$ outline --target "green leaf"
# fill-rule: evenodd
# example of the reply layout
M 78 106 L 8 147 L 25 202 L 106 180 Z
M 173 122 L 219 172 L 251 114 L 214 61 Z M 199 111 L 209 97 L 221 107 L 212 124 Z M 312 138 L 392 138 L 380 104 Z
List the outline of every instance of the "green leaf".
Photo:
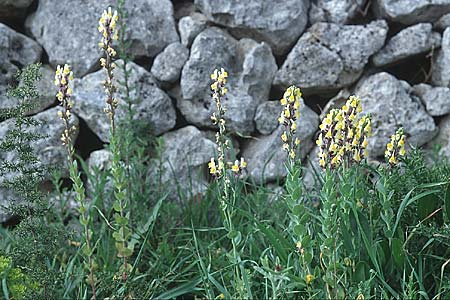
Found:
M 419 199 L 418 202 L 417 211 L 420 219 L 424 219 L 430 215 L 431 213 L 437 209 L 439 204 L 439 200 L 437 196 L 434 194 L 429 194 Z
M 296 224 L 298 225 L 295 225 L 293 230 L 294 230 L 295 235 L 299 236 L 300 237 L 305 235 L 306 234 L 306 230 L 305 226 L 301 224 Z
M 366 262 L 360 261 L 355 266 L 353 277 L 353 281 L 356 282 L 362 282 L 366 281 L 369 277 L 369 269 L 370 269 Z
M 398 267 L 402 269 L 403 269 L 405 257 L 405 252 L 403 248 L 403 244 L 401 240 L 396 238 L 393 238 L 391 241 L 391 250 L 394 261 L 397 266 Z
M 444 198 L 444 208 L 446 217 L 446 221 L 449 222 L 450 222 L 450 182 L 447 186 L 447 187 Z

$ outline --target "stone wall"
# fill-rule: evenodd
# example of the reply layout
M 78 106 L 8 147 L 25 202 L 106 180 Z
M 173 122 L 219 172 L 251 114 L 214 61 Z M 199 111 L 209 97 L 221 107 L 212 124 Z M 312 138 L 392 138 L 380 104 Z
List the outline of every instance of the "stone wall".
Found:
M 429 146 L 438 141 L 442 146 L 441 155 L 450 155 L 450 0 L 142 0 L 128 0 L 126 6 L 129 13 L 128 27 L 132 53 L 136 59 L 132 66 L 131 82 L 136 88 L 133 93 L 143 100 L 137 107 L 136 117 L 150 124 L 155 135 L 163 135 L 167 148 L 162 154 L 165 168 L 164 181 L 171 182 L 175 166 L 177 181 L 185 192 L 195 194 L 203 191 L 207 180 L 205 165 L 214 154 L 215 147 L 210 118 L 214 108 L 210 99 L 210 74 L 216 67 L 223 67 L 229 71 L 229 95 L 226 101 L 228 126 L 234 134 L 236 147 L 247 160 L 249 176 L 257 182 L 270 182 L 285 174 L 279 127 L 276 120 L 281 108 L 277 101 L 287 86 L 294 84 L 302 88 L 304 99 L 297 134 L 302 142 L 302 159 L 314 151 L 314 139 L 317 132 L 321 113 L 333 106 L 340 105 L 351 93 L 361 97 L 364 110 L 373 115 L 373 136 L 370 141 L 370 154 L 374 159 L 383 154 L 384 146 L 397 127 L 403 126 L 409 142 L 416 146 Z M 102 82 L 104 76 L 98 63 L 101 53 L 97 45 L 99 38 L 97 23 L 102 10 L 116 1 L 98 0 L 0 0 L 0 108 L 13 105 L 4 93 L 16 70 L 30 63 L 41 61 L 44 65 L 40 87 L 42 95 L 36 117 L 47 119 L 56 104 L 52 84 L 53 70 L 57 64 L 69 63 L 75 72 L 74 91 L 74 109 L 81 127 L 76 146 L 86 157 L 108 140 L 108 120 L 102 109 L 104 105 Z M 54 163 L 55 156 L 45 154 L 47 150 L 58 151 L 58 139 L 49 138 L 47 142 L 36 147 L 45 162 Z M 60 131 L 55 118 L 45 130 L 55 135 Z M 92 154 L 91 164 L 101 162 L 104 151 Z M 6 120 L 0 124 L 0 135 L 12 124 Z

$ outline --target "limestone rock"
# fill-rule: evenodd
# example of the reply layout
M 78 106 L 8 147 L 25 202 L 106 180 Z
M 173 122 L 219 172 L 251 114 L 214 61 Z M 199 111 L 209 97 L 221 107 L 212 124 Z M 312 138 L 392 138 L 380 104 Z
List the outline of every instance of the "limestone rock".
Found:
M 439 154 L 446 157 L 450 160 L 450 115 L 449 115 L 445 117 L 439 122 L 439 129 L 440 127 L 439 133 L 433 141 L 432 140 L 433 144 L 437 144 L 441 146 L 441 148 L 439 152 Z
M 93 170 L 94 169 L 102 170 L 106 170 L 110 168 L 111 166 L 112 157 L 112 153 L 107 149 L 103 149 L 99 150 L 96 150 L 91 153 L 87 162 L 89 169 Z
M 161 156 L 162 166 L 161 175 L 162 184 L 167 186 L 169 198 L 173 200 L 181 200 L 179 194 L 181 193 L 183 199 L 189 199 L 204 193 L 207 187 L 208 181 L 206 165 L 215 154 L 216 144 L 203 135 L 203 133 L 193 126 L 186 126 L 186 127 L 167 133 L 163 135 L 164 147 Z M 155 168 L 151 168 L 149 172 L 150 176 L 155 176 Z
M 291 51 L 274 79 L 274 84 L 284 88 L 293 84 L 301 87 L 305 93 L 316 93 L 324 91 L 333 90 L 348 86 L 357 80 L 362 73 L 364 67 L 367 63 L 370 56 L 378 51 L 384 44 L 388 29 L 386 21 L 381 20 L 372 22 L 366 25 L 339 25 L 328 23 L 316 23 L 302 36 Z
M 411 88 L 406 82 L 399 81 L 393 76 L 387 73 L 381 72 L 363 79 L 359 82 L 354 93 L 362 100 L 363 113 L 370 113 L 372 116 L 372 136 L 369 140 L 368 150 L 371 157 L 375 157 L 384 155 L 385 146 L 389 141 L 392 134 L 401 126 L 405 129 L 408 144 L 420 146 L 430 141 L 437 132 L 437 128 L 432 117 L 428 114 L 418 98 L 412 96 L 408 93 Z
M 255 118 L 254 120 L 256 125 L 256 129 L 263 135 L 268 135 L 277 129 L 279 123 L 277 119 L 281 112 L 283 108 L 278 101 L 266 101 L 259 105 L 256 111 Z
M 441 45 L 441 49 L 437 51 L 433 57 L 432 81 L 433 85 L 449 87 L 450 85 L 450 28 L 447 28 L 443 34 Z
M 259 41 L 265 41 L 270 45 L 276 55 L 280 55 L 286 53 L 295 42 L 304 30 L 307 24 L 309 4 L 309 0 L 281 0 L 271 1 L 249 0 L 244 1 L 238 0 L 195 0 L 195 4 L 199 7 L 201 11 L 210 20 L 215 23 L 228 27 L 235 36 L 242 37 L 249 37 Z
M 429 85 L 425 84 L 420 84 L 413 86 L 413 93 L 421 99 L 425 106 L 428 112 L 432 116 L 443 116 L 450 113 L 450 88 L 444 87 L 433 87 Z
M 258 104 L 268 99 L 271 84 L 277 68 L 275 60 L 269 47 L 264 43 L 258 43 L 249 39 L 243 39 L 239 42 L 222 30 L 213 27 L 205 30 L 197 36 L 192 45 L 190 56 L 182 71 L 180 84 L 181 88 L 181 95 L 176 104 L 189 123 L 204 127 L 211 127 L 212 125 L 210 117 L 216 108 L 211 98 L 210 86 L 211 82 L 210 75 L 215 69 L 223 67 L 229 74 L 227 86 L 229 91 L 223 103 L 228 108 L 225 117 L 229 131 L 248 134 L 254 130 L 253 118 Z
M 155 78 L 162 82 L 167 82 L 172 83 L 178 80 L 180 76 L 181 70 L 184 64 L 187 60 L 189 56 L 189 50 L 179 42 L 168 45 L 164 50 L 164 51 L 157 55 L 152 66 L 151 71 Z
M 35 38 L 45 49 L 49 57 L 50 64 L 54 65 L 67 63 L 71 65 L 76 77 L 80 77 L 93 70 L 101 56 L 101 52 L 98 46 L 100 35 L 97 29 L 99 19 L 103 10 L 111 4 L 106 0 L 93 1 L 77 0 L 41 0 L 36 12 L 28 18 L 26 25 L 28 29 Z M 125 7 L 129 14 L 127 21 L 127 27 L 131 44 L 130 48 L 134 56 L 139 56 L 153 57 L 169 44 L 178 40 L 173 13 L 172 3 L 168 0 L 136 0 L 127 1 Z
M 36 107 L 30 111 L 30 114 L 34 114 L 40 112 L 44 110 L 50 106 L 55 103 L 56 98 L 57 88 L 54 84 L 54 70 L 47 65 L 43 65 L 40 70 L 42 76 L 41 79 L 36 82 L 36 88 L 40 95 L 40 98 L 35 99 L 36 103 Z M 17 106 L 17 100 L 6 96 L 6 90 L 4 93 L 0 92 L 0 109 L 5 108 L 11 108 Z M 0 90 L 3 89 L 0 86 Z
M 317 0 L 312 2 L 311 3 L 311 7 L 309 13 L 309 17 L 311 25 L 318 22 L 326 22 L 342 24 L 346 24 L 359 13 L 363 11 L 366 4 L 366 0 Z
M 0 108 L 5 108 L 10 107 L 15 104 L 6 95 L 7 90 L 9 85 L 15 83 L 15 75 L 19 69 L 25 66 L 39 61 L 42 54 L 42 49 L 36 42 L 22 34 L 17 32 L 5 25 L 0 23 Z
M 441 38 L 439 33 L 432 31 L 432 23 L 420 23 L 404 29 L 390 39 L 382 49 L 372 57 L 373 64 L 378 67 L 396 63 L 415 55 L 430 51 L 432 49 L 440 46 Z
M 433 25 L 434 29 L 443 31 L 448 27 L 450 27 L 450 13 L 447 13 L 438 19 Z
M 159 88 L 149 72 L 134 63 L 130 63 L 127 68 L 132 71 L 129 78 L 130 86 L 133 87 L 130 95 L 132 99 L 140 99 L 140 103 L 133 105 L 136 112 L 134 118 L 147 122 L 152 126 L 153 134 L 159 135 L 170 130 L 175 126 L 176 120 L 176 113 L 170 98 Z M 105 74 L 103 69 L 84 77 L 73 81 L 73 90 L 74 112 L 82 118 L 93 132 L 104 142 L 109 141 L 109 134 L 110 126 L 109 117 L 104 113 L 105 101 L 105 92 L 102 83 L 105 79 Z M 116 122 L 120 122 L 126 115 L 125 103 L 120 99 L 124 99 L 124 95 L 120 92 L 118 95 L 119 102 L 119 106 L 116 112 Z M 121 66 L 122 61 L 116 61 L 117 67 L 115 71 L 116 82 L 123 81 L 123 74 Z
M 450 12 L 450 0 L 376 0 L 374 3 L 375 13 L 380 17 L 389 19 L 391 21 L 408 25 L 423 22 L 433 22 L 446 13 Z
M 192 15 L 186 16 L 179 20 L 178 27 L 182 44 L 187 47 L 190 47 L 192 43 L 196 36 L 206 28 L 207 24 L 207 20 L 205 16 L 199 13 L 193 13 Z
M 250 140 L 244 148 L 242 156 L 248 161 L 247 168 L 250 177 L 258 183 L 269 182 L 286 176 L 286 171 L 284 163 L 286 160 L 286 153 L 282 148 L 282 144 L 281 135 L 284 131 L 284 127 L 279 125 L 273 133 L 267 136 L 260 136 L 255 139 Z M 317 114 L 308 107 L 302 102 L 300 112 L 301 116 L 297 121 L 298 128 L 295 136 L 301 140 L 300 149 L 300 159 L 304 158 L 314 144 L 312 138 L 318 129 L 319 121 Z M 273 117 L 276 121 L 279 114 L 274 114 Z
M 46 135 L 43 139 L 33 142 L 32 147 L 42 166 L 56 168 L 61 171 L 62 175 L 64 176 L 68 174 L 67 160 L 67 150 L 61 143 L 61 135 L 64 129 L 64 125 L 57 115 L 57 112 L 62 108 L 58 107 L 54 107 L 31 117 L 41 123 L 41 124 L 26 131 Z M 15 123 L 13 119 L 10 119 L 0 123 L 0 139 L 6 136 L 8 131 L 15 128 Z M 11 161 L 15 161 L 17 158 L 17 154 L 9 152 L 7 153 L 0 153 L 0 160 Z M 71 126 L 72 124 L 78 128 L 78 119 L 76 116 L 72 116 Z M 78 132 L 72 137 L 75 142 Z M 50 178 L 50 174 L 43 174 L 47 176 L 46 179 Z M 15 174 L 7 174 L 6 177 L 12 176 Z

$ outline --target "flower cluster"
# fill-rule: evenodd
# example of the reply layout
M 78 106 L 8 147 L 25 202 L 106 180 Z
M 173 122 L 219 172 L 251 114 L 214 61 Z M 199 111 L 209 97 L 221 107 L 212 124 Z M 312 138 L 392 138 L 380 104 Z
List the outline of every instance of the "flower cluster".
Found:
M 103 49 L 112 57 L 116 56 L 116 51 L 112 47 L 112 41 L 118 39 L 118 32 L 116 28 L 118 19 L 118 15 L 117 11 L 112 12 L 111 6 L 103 12 L 101 17 L 99 20 L 98 32 L 102 33 L 102 39 L 100 43 L 99 42 L 99 47 Z
M 70 126 L 71 110 L 73 106 L 73 103 L 71 99 L 72 91 L 69 85 L 71 80 L 73 80 L 73 73 L 70 68 L 66 63 L 63 68 L 58 64 L 55 74 L 54 84 L 58 87 L 58 91 L 56 96 L 61 105 L 63 109 L 62 111 L 58 111 L 59 118 L 63 121 L 65 129 L 64 130 L 61 137 L 61 140 L 64 146 L 70 146 L 72 141 L 72 136 L 76 130 L 76 126 Z
M 211 158 L 211 160 L 208 164 L 210 174 L 219 177 L 224 173 L 225 165 L 225 153 L 228 148 L 229 150 L 229 141 L 226 136 L 226 128 L 225 126 L 226 122 L 224 118 L 226 110 L 222 103 L 222 99 L 228 91 L 225 85 L 227 82 L 228 73 L 222 68 L 219 70 L 216 68 L 210 78 L 214 81 L 211 85 L 212 97 L 216 105 L 216 112 L 212 113 L 211 119 L 214 125 L 218 125 L 218 131 L 216 134 L 216 143 L 218 146 L 218 155 L 217 164 L 214 158 Z M 229 162 L 227 164 L 236 175 L 240 175 L 247 165 L 243 157 L 241 160 L 236 160 L 235 163 Z
M 396 133 L 391 136 L 391 141 L 387 144 L 385 152 L 385 157 L 391 166 L 396 166 L 399 162 L 399 156 L 404 157 L 406 153 L 405 148 L 405 136 L 403 128 L 399 128 Z
M 294 86 L 290 86 L 285 92 L 280 102 L 283 107 L 283 112 L 282 110 L 281 115 L 278 119 L 279 123 L 285 126 L 285 131 L 282 133 L 281 138 L 283 142 L 283 149 L 288 152 L 291 159 L 295 159 L 297 148 L 301 141 L 296 137 L 294 138 L 295 133 L 297 128 L 297 120 L 300 116 L 299 107 L 300 109 L 300 101 L 302 94 L 299 88 Z
M 118 100 L 114 96 L 117 89 L 113 82 L 114 75 L 113 72 L 116 66 L 112 59 L 116 56 L 116 52 L 112 46 L 113 40 L 118 40 L 118 32 L 116 28 L 118 19 L 118 15 L 117 11 L 112 12 L 111 7 L 104 11 L 99 21 L 99 25 L 98 29 L 102 36 L 101 42 L 99 44 L 100 48 L 105 52 L 106 58 L 101 58 L 100 61 L 101 66 L 107 71 L 107 77 L 103 84 L 106 92 L 106 103 L 107 105 L 104 110 L 108 115 L 110 119 L 112 131 L 114 132 L 115 127 L 114 122 L 115 111 L 118 105 Z
M 345 161 L 349 163 L 354 162 L 358 163 L 367 156 L 368 137 L 371 135 L 371 118 L 369 114 L 358 118 L 358 114 L 362 112 L 362 108 L 360 99 L 352 95 L 341 109 L 332 109 L 323 120 L 320 126 L 320 133 L 316 143 L 320 147 L 319 156 L 319 163 L 323 169 L 328 165 L 332 168 L 336 168 Z

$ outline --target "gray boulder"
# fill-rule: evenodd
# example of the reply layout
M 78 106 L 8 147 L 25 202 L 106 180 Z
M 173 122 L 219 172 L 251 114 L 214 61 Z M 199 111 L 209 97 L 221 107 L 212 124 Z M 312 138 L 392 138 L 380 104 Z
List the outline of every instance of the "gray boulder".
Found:
M 449 115 L 445 117 L 439 122 L 439 129 L 440 127 L 439 133 L 436 137 L 432 142 L 434 144 L 440 145 L 441 147 L 439 154 L 446 157 L 450 160 L 450 115 Z
M 105 0 L 96 1 L 74 0 L 41 0 L 36 12 L 28 18 L 26 24 L 27 28 L 35 38 L 45 49 L 52 65 L 68 63 L 72 66 L 76 76 L 80 77 L 91 71 L 98 65 L 98 61 L 101 56 L 101 52 L 97 45 L 100 40 L 100 34 L 97 29 L 99 19 L 103 11 L 111 4 Z M 127 1 L 125 7 L 129 13 L 127 24 L 131 45 L 130 49 L 133 55 L 138 56 L 154 57 L 169 44 L 178 40 L 173 13 L 172 3 L 168 0 L 136 0 Z
M 379 67 L 396 63 L 415 55 L 430 51 L 431 50 L 440 46 L 441 38 L 440 34 L 432 31 L 432 23 L 420 23 L 404 29 L 391 38 L 381 50 L 372 57 L 372 61 L 375 66 Z
M 345 24 L 349 22 L 350 20 L 363 11 L 366 4 L 366 0 L 318 0 L 311 2 L 311 7 L 309 13 L 309 17 L 311 25 L 318 22 L 328 22 L 332 23 Z
M 269 182 L 286 176 L 285 162 L 287 153 L 282 149 L 282 143 L 281 136 L 284 130 L 284 126 L 279 125 L 274 132 L 267 136 L 261 136 L 251 140 L 244 146 L 242 155 L 248 163 L 247 168 L 250 178 L 257 183 Z M 312 148 L 314 144 L 313 137 L 318 129 L 319 121 L 318 115 L 308 107 L 302 101 L 300 111 L 301 116 L 297 121 L 298 128 L 295 136 L 301 140 L 300 149 L 300 155 L 299 159 L 303 159 Z M 277 120 L 279 115 L 274 113 L 273 119 Z
M 42 54 L 42 49 L 36 42 L 22 34 L 17 32 L 5 25 L 0 23 L 0 108 L 6 108 L 14 105 L 6 95 L 7 90 L 9 85 L 15 82 L 15 75 L 19 69 L 25 66 L 39 61 Z
M 339 25 L 328 23 L 316 23 L 304 33 L 292 50 L 276 75 L 273 83 L 285 89 L 292 84 L 300 86 L 305 93 L 315 93 L 342 88 L 355 82 L 360 76 L 370 56 L 378 51 L 384 44 L 388 29 L 386 22 L 382 20 L 372 22 L 366 25 Z
M 176 122 L 176 113 L 171 100 L 157 85 L 151 74 L 143 68 L 134 63 L 130 63 L 127 69 L 131 71 L 129 82 L 132 89 L 130 97 L 133 99 L 140 99 L 138 103 L 133 105 L 136 112 L 133 118 L 147 122 L 151 125 L 153 134 L 158 135 L 168 131 L 174 127 Z M 73 88 L 74 112 L 84 120 L 92 131 L 104 142 L 109 142 L 109 137 L 110 124 L 109 117 L 104 113 L 105 101 L 105 91 L 102 83 L 105 79 L 106 75 L 104 69 L 88 75 L 80 79 L 73 80 Z M 125 97 L 122 88 L 117 97 L 119 101 L 119 106 L 116 112 L 116 122 L 120 123 L 120 120 L 125 118 L 126 114 L 126 103 L 122 102 Z M 116 82 L 123 81 L 123 71 L 121 67 L 122 61 L 116 61 L 117 67 L 115 71 Z
M 187 60 L 189 56 L 189 50 L 185 46 L 178 42 L 168 45 L 164 50 L 164 51 L 157 55 L 152 66 L 151 71 L 155 78 L 162 82 L 172 83 L 178 80 L 180 76 L 181 70 L 184 64 Z
M 440 17 L 435 23 L 434 21 L 433 27 L 434 29 L 443 31 L 448 27 L 450 27 L 450 13 L 448 13 Z
M 34 0 L 4 0 L 0 1 L 0 18 L 1 20 L 8 19 L 20 18 L 24 16 L 26 12 L 26 9 L 30 6 L 33 1 Z
M 420 84 L 413 86 L 413 93 L 419 97 L 425 105 L 426 109 L 431 116 L 443 116 L 450 113 L 450 88 L 444 87 L 433 87 L 429 85 L 425 84 Z
M 33 119 L 41 123 L 41 124 L 34 128 L 27 129 L 27 132 L 31 132 L 45 135 L 45 138 L 32 143 L 32 147 L 35 153 L 43 167 L 48 167 L 55 168 L 61 172 L 63 176 L 68 175 L 67 152 L 66 148 L 61 144 L 61 135 L 64 130 L 64 125 L 57 115 L 57 112 L 62 109 L 59 107 L 54 107 L 33 116 Z M 8 131 L 15 128 L 15 122 L 12 118 L 0 123 L 0 139 L 3 139 L 6 135 Z M 6 153 L 0 153 L 0 160 L 5 161 L 13 161 L 17 160 L 17 154 L 13 152 Z M 72 116 L 71 126 L 73 125 L 77 127 L 79 122 L 77 116 Z M 15 174 L 5 174 L 6 178 L 10 178 L 10 176 L 15 176 Z M 75 142 L 78 132 L 78 130 L 73 138 L 73 142 Z M 46 179 L 50 179 L 50 174 L 43 174 L 46 175 Z
M 36 82 L 36 88 L 40 95 L 35 101 L 36 107 L 30 110 L 29 114 L 34 114 L 42 111 L 54 104 L 56 99 L 57 88 L 54 84 L 54 76 L 55 72 L 49 65 L 43 65 L 40 70 L 42 76 L 41 79 Z M 0 91 L 0 109 L 16 107 L 17 103 L 17 99 L 6 97 L 6 88 L 4 85 L 3 92 Z M 0 86 L 0 90 L 3 89 Z
M 208 184 L 208 179 L 206 165 L 215 154 L 216 144 L 204 136 L 203 133 L 193 126 L 189 126 L 167 133 L 163 135 L 164 147 L 160 159 L 162 163 L 160 177 L 163 185 L 167 187 L 168 193 L 168 197 L 173 200 L 178 200 L 196 198 L 205 192 Z M 149 172 L 149 176 L 156 176 L 158 171 L 152 167 Z
M 278 101 L 266 101 L 259 105 L 256 111 L 255 117 L 254 119 L 256 127 L 259 133 L 264 135 L 268 135 L 277 129 L 279 123 L 277 119 L 281 112 L 283 108 Z
M 181 42 L 184 46 L 189 47 L 191 46 L 193 41 L 197 35 L 205 29 L 207 25 L 207 20 L 205 16 L 199 13 L 193 13 L 192 15 L 186 16 L 181 18 L 178 23 L 178 27 L 180 35 Z
M 423 22 L 433 22 L 446 13 L 450 12 L 450 0 L 376 0 L 374 3 L 375 12 L 377 16 L 388 19 L 391 21 L 397 22 L 408 25 Z
M 441 49 L 437 51 L 433 57 L 432 81 L 433 85 L 449 87 L 450 85 L 450 28 L 447 28 L 443 34 L 441 45 Z
M 238 42 L 227 33 L 217 28 L 212 27 L 205 30 L 196 37 L 192 46 L 190 56 L 182 71 L 180 84 L 181 88 L 181 94 L 176 104 L 189 123 L 204 127 L 212 127 L 210 116 L 216 110 L 215 105 L 212 101 L 210 87 L 211 82 L 210 75 L 216 68 L 225 68 L 229 75 L 227 86 L 229 92 L 223 102 L 228 110 L 225 116 L 230 131 L 245 134 L 251 133 L 254 129 L 253 119 L 257 105 L 262 102 L 268 100 L 271 84 L 277 68 L 275 60 L 268 45 L 264 43 L 258 43 L 249 39 L 243 39 Z
M 410 95 L 409 91 L 411 88 L 406 82 L 397 80 L 394 76 L 384 72 L 381 72 L 363 79 L 359 82 L 354 93 L 362 100 L 363 113 L 370 113 L 372 116 L 372 136 L 369 140 L 369 153 L 371 157 L 383 156 L 385 148 L 390 139 L 390 137 L 399 127 L 403 126 L 407 137 L 408 144 L 420 146 L 431 140 L 437 132 L 437 128 L 432 117 L 428 114 L 418 98 Z
M 210 20 L 215 23 L 228 27 L 235 36 L 242 37 L 249 37 L 259 41 L 265 41 L 270 45 L 276 55 L 280 55 L 286 53 L 295 42 L 304 30 L 308 19 L 307 15 L 309 7 L 309 0 L 282 0 L 270 1 L 248 0 L 244 1 L 238 0 L 195 0 L 195 4 L 199 7 L 201 11 Z

